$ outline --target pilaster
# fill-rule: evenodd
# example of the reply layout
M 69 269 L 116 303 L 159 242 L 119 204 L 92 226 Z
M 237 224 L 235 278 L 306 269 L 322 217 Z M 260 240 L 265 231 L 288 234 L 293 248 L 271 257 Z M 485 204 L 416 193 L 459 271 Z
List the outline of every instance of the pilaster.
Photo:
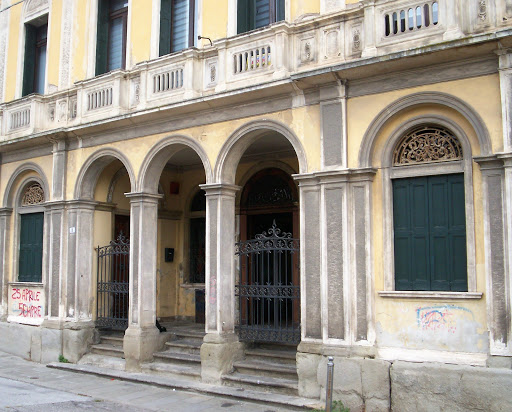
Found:
M 4 320 L 7 316 L 8 292 L 9 272 L 8 259 L 10 248 L 10 224 L 12 212 L 12 208 L 1 208 L 0 211 L 0 320 Z
M 505 49 L 497 51 L 499 58 L 499 70 L 500 82 L 501 100 L 502 114 L 503 136 L 503 147 L 505 152 L 512 151 L 512 49 Z
M 377 55 L 376 41 L 375 8 L 375 0 L 363 0 L 364 14 L 364 48 L 362 54 L 362 58 L 369 57 L 373 57 Z
M 510 210 L 512 206 L 508 203 L 512 186 L 511 182 L 505 179 L 504 161 L 495 156 L 479 157 L 474 159 L 480 166 L 483 182 L 484 226 L 484 233 L 487 300 L 488 323 L 490 332 L 490 355 L 512 356 L 511 324 L 510 267 Z M 511 166 L 511 155 L 505 155 L 508 170 Z

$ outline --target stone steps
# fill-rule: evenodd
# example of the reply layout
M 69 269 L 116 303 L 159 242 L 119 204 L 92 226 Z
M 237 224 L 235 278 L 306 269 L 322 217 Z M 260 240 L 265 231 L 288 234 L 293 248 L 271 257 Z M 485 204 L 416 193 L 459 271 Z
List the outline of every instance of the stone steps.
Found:
M 120 358 L 124 358 L 124 352 L 122 346 L 115 345 L 108 343 L 101 343 L 99 344 L 95 344 L 91 346 L 91 353 L 100 355 Z
M 260 376 L 280 378 L 297 381 L 297 370 L 295 365 L 279 364 L 256 360 L 244 360 L 240 361 L 234 362 L 233 367 L 237 372 L 245 375 Z
M 233 372 L 222 376 L 222 384 L 244 389 L 297 396 L 298 392 L 298 381 L 296 365 L 296 348 L 289 345 L 272 345 L 268 344 L 245 349 L 245 358 L 233 363 Z
M 298 395 L 298 384 L 297 380 L 287 379 L 265 376 L 259 376 L 243 374 L 238 372 L 233 373 L 228 375 L 224 375 L 222 378 L 224 385 L 245 389 L 249 389 L 254 391 L 258 391 L 282 394 L 296 396 Z
M 185 353 L 181 353 L 170 351 L 162 351 L 160 352 L 155 352 L 153 355 L 154 359 L 158 360 L 158 361 L 166 363 L 185 364 L 192 365 L 197 363 L 200 367 L 201 360 L 200 356 L 192 354 Z
M 147 373 L 155 374 L 177 378 L 185 378 L 193 380 L 200 381 L 201 379 L 200 367 L 197 367 L 197 365 L 179 364 L 159 362 L 144 363 L 141 367 L 141 371 Z
M 202 342 L 197 342 L 196 340 L 184 339 L 180 339 L 178 340 L 174 340 L 166 342 L 165 345 L 167 349 L 177 353 L 184 353 L 200 355 L 200 349 Z

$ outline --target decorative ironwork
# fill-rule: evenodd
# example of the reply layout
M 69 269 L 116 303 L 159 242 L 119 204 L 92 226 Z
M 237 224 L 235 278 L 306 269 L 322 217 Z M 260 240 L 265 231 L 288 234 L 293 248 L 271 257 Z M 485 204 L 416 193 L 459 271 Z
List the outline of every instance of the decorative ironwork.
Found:
M 402 140 L 395 150 L 393 160 L 393 164 L 397 166 L 433 162 L 444 162 L 448 161 L 461 160 L 463 156 L 462 148 L 458 140 L 446 129 L 439 127 L 421 126 L 408 133 Z
M 246 341 L 300 343 L 300 296 L 298 255 L 299 247 L 299 240 L 293 238 L 291 233 L 281 231 L 274 221 L 272 227 L 260 234 L 256 235 L 254 239 L 236 243 L 236 253 L 240 260 L 240 268 L 239 281 L 235 288 L 235 294 L 238 298 L 239 308 L 239 321 L 237 328 L 240 341 Z
M 22 206 L 26 206 L 39 204 L 44 202 L 44 191 L 39 183 L 34 183 L 27 187 L 23 195 L 21 202 Z
M 111 241 L 108 246 L 98 247 L 97 251 L 98 255 L 97 276 L 97 311 L 96 326 L 103 329 L 120 330 L 125 330 L 128 325 L 129 283 L 129 259 L 130 247 L 129 240 L 121 232 L 116 240 Z

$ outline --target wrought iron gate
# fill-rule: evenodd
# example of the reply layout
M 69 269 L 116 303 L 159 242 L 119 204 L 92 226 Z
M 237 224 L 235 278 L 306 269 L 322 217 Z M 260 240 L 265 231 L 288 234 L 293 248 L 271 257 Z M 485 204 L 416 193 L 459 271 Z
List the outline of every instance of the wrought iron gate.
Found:
M 121 232 L 116 240 L 112 241 L 106 246 L 98 247 L 97 276 L 97 311 L 96 326 L 103 329 L 126 330 L 128 322 L 129 288 L 129 252 L 130 248 L 129 241 Z
M 238 282 L 235 288 L 235 293 L 238 298 L 239 322 L 237 328 L 240 341 L 246 341 L 300 343 L 300 297 L 299 274 L 299 239 L 293 239 L 291 233 L 283 232 L 276 226 L 275 221 L 269 230 L 257 235 L 251 240 L 236 243 L 236 253 L 240 260 L 240 270 Z

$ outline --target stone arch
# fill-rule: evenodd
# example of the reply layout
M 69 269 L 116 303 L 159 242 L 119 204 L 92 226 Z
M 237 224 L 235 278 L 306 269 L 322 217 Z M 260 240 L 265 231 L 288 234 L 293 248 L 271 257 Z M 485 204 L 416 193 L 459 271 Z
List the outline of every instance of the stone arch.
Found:
M 199 156 L 204 168 L 206 179 L 206 183 L 212 182 L 212 170 L 210 162 L 205 151 L 197 141 L 189 137 L 182 135 L 174 135 L 163 139 L 153 146 L 143 161 L 138 182 L 138 190 L 142 192 L 157 193 L 158 184 L 160 180 L 160 176 L 167 162 L 180 151 L 186 148 L 190 148 Z
M 447 107 L 456 111 L 464 117 L 472 127 L 475 132 L 479 142 L 481 156 L 489 155 L 492 151 L 492 147 L 488 130 L 479 114 L 468 104 L 456 97 L 445 93 L 437 92 L 421 92 L 406 96 L 397 100 L 382 110 L 372 122 L 366 131 L 361 144 L 358 159 L 358 163 L 359 167 L 364 168 L 371 167 L 373 162 L 373 153 L 377 139 L 381 130 L 388 120 L 400 112 L 410 107 L 428 104 L 434 104 Z
M 20 192 L 30 181 L 36 181 L 41 184 L 45 195 L 45 201 L 50 201 L 50 191 L 47 178 L 41 167 L 34 163 L 30 162 L 31 163 L 26 163 L 18 167 L 11 176 L 7 184 L 4 197 L 3 207 L 8 208 L 14 207 Z M 19 180 L 21 175 L 28 172 L 33 172 L 38 175 L 37 177 L 33 176 L 25 180 L 18 190 L 13 191 L 14 186 Z
M 383 167 L 392 167 L 392 161 L 393 153 L 397 145 L 408 131 L 417 126 L 424 125 L 439 125 L 451 131 L 458 140 L 462 147 L 463 158 L 471 161 L 472 155 L 472 149 L 471 144 L 464 130 L 454 121 L 444 116 L 434 115 L 428 116 L 417 116 L 408 120 L 402 124 L 391 133 L 384 146 L 382 153 L 381 163 Z
M 135 176 L 131 165 L 128 159 L 119 150 L 111 148 L 106 149 L 101 149 L 92 154 L 86 161 L 81 168 L 77 178 L 74 193 L 75 199 L 93 199 L 95 186 L 100 175 L 103 170 L 108 164 L 114 160 L 118 160 L 123 164 L 127 171 L 130 179 L 131 189 L 132 193 L 134 189 Z
M 306 154 L 301 142 L 294 132 L 283 124 L 273 120 L 258 120 L 247 123 L 234 131 L 222 147 L 218 156 L 214 174 L 216 181 L 226 183 L 234 183 L 238 164 L 245 150 L 260 137 L 261 132 L 271 130 L 279 133 L 287 139 L 293 148 L 297 157 L 299 165 L 299 173 L 306 173 L 308 169 Z

